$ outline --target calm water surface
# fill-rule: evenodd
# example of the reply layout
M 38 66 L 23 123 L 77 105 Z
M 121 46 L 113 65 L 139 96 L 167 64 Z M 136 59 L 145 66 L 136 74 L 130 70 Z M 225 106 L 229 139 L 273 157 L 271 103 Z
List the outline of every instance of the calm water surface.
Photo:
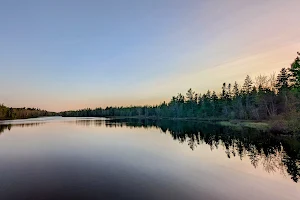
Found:
M 57 117 L 22 120 L 0 122 L 0 200 L 25 200 L 94 199 L 162 199 L 245 200 L 282 200 L 286 199 L 295 200 L 300 200 L 300 186 L 298 182 L 300 171 L 300 139 L 288 137 L 281 138 L 267 133 L 258 132 L 251 129 L 232 129 L 215 125 L 191 122 L 136 120 L 110 120 L 98 118 L 64 118 Z

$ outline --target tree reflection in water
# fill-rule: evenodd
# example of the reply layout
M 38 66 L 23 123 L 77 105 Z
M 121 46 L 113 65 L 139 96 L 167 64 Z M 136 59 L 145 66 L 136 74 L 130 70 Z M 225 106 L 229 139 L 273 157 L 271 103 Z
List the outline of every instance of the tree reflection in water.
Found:
M 223 147 L 228 158 L 234 157 L 238 156 L 241 160 L 247 156 L 250 160 L 252 165 L 256 168 L 260 165 L 262 165 L 265 171 L 269 173 L 277 171 L 284 175 L 289 175 L 293 181 L 298 182 L 300 175 L 300 138 L 289 136 L 284 137 L 251 128 L 238 128 L 222 126 L 216 124 L 190 121 L 159 120 L 143 119 L 136 119 L 130 118 L 132 119 L 113 120 L 88 122 L 84 120 L 77 121 L 76 123 L 84 125 L 87 123 L 93 123 L 91 125 L 111 127 L 120 127 L 124 126 L 138 128 L 158 128 L 163 132 L 171 135 L 173 139 L 182 143 L 186 143 L 193 150 L 203 143 L 209 145 L 211 150 L 217 149 Z
M 239 128 L 227 127 L 214 124 L 189 121 L 158 120 L 142 119 L 127 119 L 101 120 L 80 119 L 73 121 L 68 121 L 68 123 L 76 123 L 77 125 L 90 126 L 121 127 L 125 126 L 132 128 L 143 128 L 147 129 L 152 128 L 158 128 L 164 133 L 170 134 L 174 140 L 187 144 L 191 150 L 195 150 L 197 146 L 204 143 L 210 146 L 211 151 L 223 147 L 228 158 L 234 157 L 238 156 L 241 160 L 246 157 L 250 158 L 251 163 L 255 168 L 262 164 L 265 171 L 269 173 L 278 171 L 284 175 L 290 176 L 293 181 L 298 182 L 300 175 L 300 138 L 288 136 L 284 137 L 274 135 L 270 133 L 248 128 Z M 37 126 L 42 123 L 27 123 L 25 124 L 12 124 L 6 125 L 0 124 L 0 134 L 6 130 L 10 130 L 13 126 L 22 127 Z
M 0 124 L 0 135 L 6 130 L 10 131 L 12 127 L 31 127 L 38 126 L 42 124 L 44 124 L 44 122 L 36 122 L 34 123 L 29 123 L 13 124 Z

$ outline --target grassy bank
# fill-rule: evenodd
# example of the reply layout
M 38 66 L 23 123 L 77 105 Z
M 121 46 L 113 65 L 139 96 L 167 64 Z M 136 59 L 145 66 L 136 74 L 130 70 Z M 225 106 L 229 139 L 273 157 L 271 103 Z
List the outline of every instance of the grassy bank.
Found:
M 178 120 L 183 121 L 187 121 L 206 122 L 215 123 L 222 126 L 228 126 L 238 128 L 236 129 L 244 127 L 253 128 L 260 130 L 266 131 L 271 130 L 271 123 L 268 121 L 263 121 L 243 120 L 245 121 L 237 120 L 230 120 L 222 118 L 182 118 L 154 117 L 136 116 L 132 116 L 130 117 L 112 117 L 112 119 L 139 119 L 143 120 L 147 119 L 152 120 L 172 120 L 176 121 Z
M 271 127 L 269 123 L 268 122 L 254 121 L 220 121 L 216 123 L 223 126 L 228 126 L 232 127 L 239 128 L 245 127 L 252 128 L 264 131 L 268 131 L 271 130 Z
M 202 122 L 200 121 L 207 122 L 216 122 L 227 121 L 227 119 L 223 118 L 206 118 L 188 117 L 165 117 L 147 116 L 115 116 L 111 117 L 107 117 L 107 118 L 114 119 L 136 119 L 147 120 L 145 119 L 154 120 L 171 120 L 178 121 L 195 121 Z
M 167 117 L 149 116 L 145 116 L 141 115 L 143 116 L 110 116 L 112 117 L 107 116 L 107 118 L 115 120 L 137 119 L 138 120 L 160 120 L 183 121 L 188 121 L 201 122 L 217 124 L 223 126 L 227 126 L 236 129 L 240 129 L 240 130 L 245 127 L 247 128 L 251 128 L 263 131 L 268 131 L 273 133 L 285 135 L 289 135 L 293 134 L 296 135 L 300 135 L 299 128 L 296 129 L 294 125 L 290 125 L 290 121 L 284 120 L 280 120 L 276 119 L 272 120 L 235 120 L 223 118 L 218 118 L 212 117 L 208 118 L 188 117 Z

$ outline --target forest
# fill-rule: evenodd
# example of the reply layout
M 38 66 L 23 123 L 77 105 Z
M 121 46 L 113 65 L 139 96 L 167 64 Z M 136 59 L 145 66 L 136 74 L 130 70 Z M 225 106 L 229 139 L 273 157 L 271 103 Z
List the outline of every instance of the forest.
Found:
M 68 117 L 125 117 L 148 118 L 171 118 L 229 120 L 243 120 L 266 121 L 269 123 L 273 131 L 284 133 L 300 132 L 300 57 L 300 53 L 296 53 L 298 54 L 290 66 L 286 68 L 282 68 L 277 75 L 274 73 L 269 76 L 263 75 L 259 75 L 253 79 L 247 75 L 243 84 L 233 83 L 223 83 L 220 88 L 222 92 L 218 92 L 208 90 L 206 93 L 202 94 L 197 93 L 190 88 L 185 95 L 180 93 L 176 96 L 173 96 L 169 102 L 164 102 L 159 105 L 150 106 L 111 107 L 91 109 L 90 108 L 73 111 L 65 111 L 60 113 L 61 116 Z
M 45 110 L 41 110 L 37 108 L 17 108 L 7 107 L 2 104 L 0 104 L 0 120 L 4 120 L 19 119 L 34 118 L 44 116 L 53 116 L 57 114 L 53 112 L 49 112 Z

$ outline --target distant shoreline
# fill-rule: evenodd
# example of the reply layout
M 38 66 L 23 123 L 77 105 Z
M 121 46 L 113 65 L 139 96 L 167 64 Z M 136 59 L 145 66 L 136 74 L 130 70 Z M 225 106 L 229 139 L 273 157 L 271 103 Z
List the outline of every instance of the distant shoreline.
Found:
M 138 116 L 94 116 L 92 117 L 84 117 L 87 118 L 106 118 L 109 120 L 124 120 L 128 119 L 145 120 L 168 120 L 176 122 L 177 121 L 183 121 L 198 122 L 212 123 L 223 126 L 231 127 L 236 129 L 245 128 L 251 128 L 259 130 L 266 132 L 270 132 L 282 135 L 292 135 L 292 131 L 287 128 L 289 127 L 277 127 L 281 125 L 286 122 L 285 121 L 281 121 L 279 122 L 275 120 L 238 120 L 234 119 L 216 118 L 204 118 L 190 117 L 186 117 L 176 118 L 172 117 Z M 22 120 L 29 119 L 36 119 L 46 117 L 65 117 L 67 116 L 56 115 L 54 116 L 42 116 L 25 118 L 11 119 L 0 119 L 0 124 L 1 126 L 1 122 L 8 121 Z M 66 117 L 75 118 L 83 118 L 80 116 L 68 116 Z

